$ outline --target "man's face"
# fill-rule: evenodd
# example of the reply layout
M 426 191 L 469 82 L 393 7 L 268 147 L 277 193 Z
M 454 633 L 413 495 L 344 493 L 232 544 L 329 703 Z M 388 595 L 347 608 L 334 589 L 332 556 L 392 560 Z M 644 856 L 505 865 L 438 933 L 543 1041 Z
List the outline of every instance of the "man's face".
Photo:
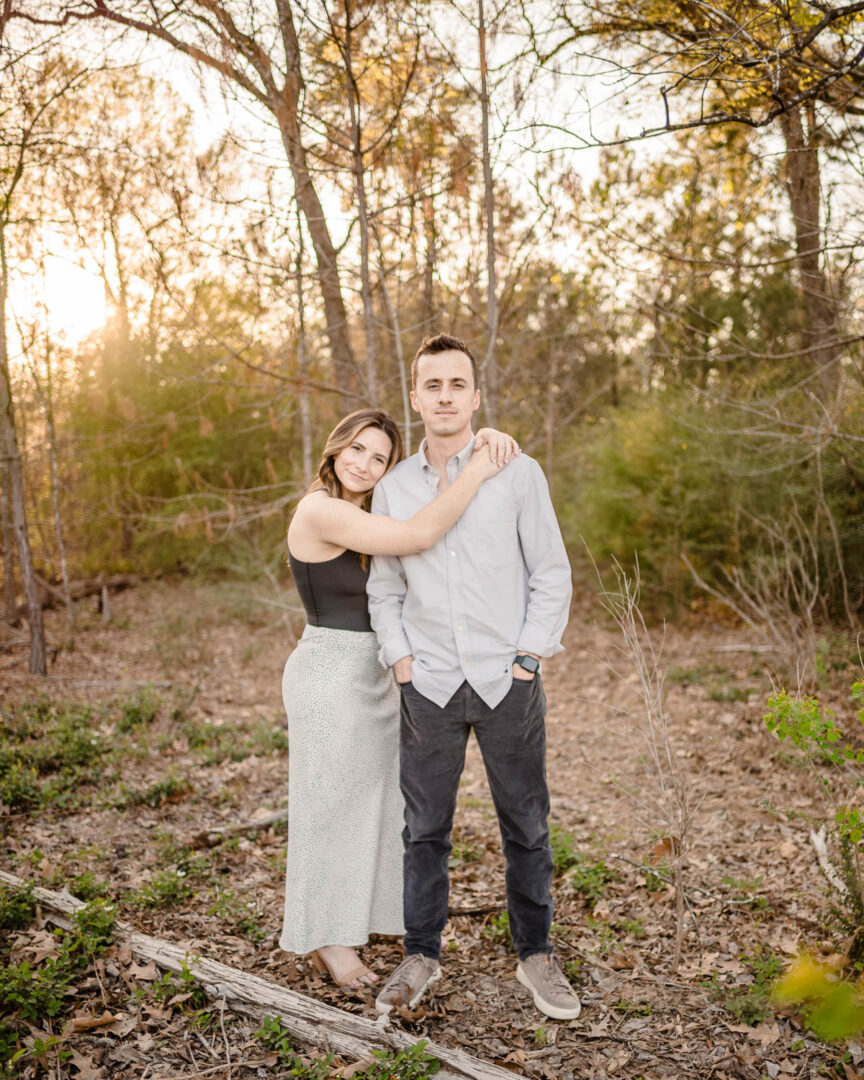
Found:
M 425 354 L 418 358 L 416 369 L 416 386 L 411 392 L 411 404 L 420 415 L 429 434 L 448 436 L 470 431 L 471 420 L 480 403 L 480 391 L 475 388 L 470 358 L 460 350 L 448 350 L 439 353 Z

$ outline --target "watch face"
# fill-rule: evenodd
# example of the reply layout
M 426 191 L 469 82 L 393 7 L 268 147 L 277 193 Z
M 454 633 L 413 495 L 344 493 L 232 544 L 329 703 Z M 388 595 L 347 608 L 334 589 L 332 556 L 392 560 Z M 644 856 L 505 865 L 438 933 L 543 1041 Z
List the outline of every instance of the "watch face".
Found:
M 536 673 L 539 668 L 539 661 L 533 657 L 527 656 L 520 656 L 516 658 L 516 662 L 525 670 L 532 673 Z

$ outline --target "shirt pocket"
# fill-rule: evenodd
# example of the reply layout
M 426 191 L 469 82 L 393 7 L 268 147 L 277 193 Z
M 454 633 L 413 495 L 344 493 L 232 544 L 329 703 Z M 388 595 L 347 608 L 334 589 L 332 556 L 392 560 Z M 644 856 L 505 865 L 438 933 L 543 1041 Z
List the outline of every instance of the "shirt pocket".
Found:
M 491 570 L 502 571 L 508 568 L 515 569 L 521 565 L 521 555 L 515 518 L 511 516 L 499 516 L 483 519 L 476 532 L 477 538 L 477 559 L 480 566 Z

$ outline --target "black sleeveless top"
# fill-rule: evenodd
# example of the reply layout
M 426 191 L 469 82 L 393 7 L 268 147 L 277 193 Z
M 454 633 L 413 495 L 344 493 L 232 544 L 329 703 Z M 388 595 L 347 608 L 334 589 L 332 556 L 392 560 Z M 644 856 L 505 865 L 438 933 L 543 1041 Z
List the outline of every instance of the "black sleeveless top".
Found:
M 349 550 L 327 561 L 310 563 L 296 558 L 288 551 L 289 564 L 310 625 L 353 631 L 368 631 L 372 629 L 367 606 L 366 583 L 370 568 L 362 569 L 357 553 Z

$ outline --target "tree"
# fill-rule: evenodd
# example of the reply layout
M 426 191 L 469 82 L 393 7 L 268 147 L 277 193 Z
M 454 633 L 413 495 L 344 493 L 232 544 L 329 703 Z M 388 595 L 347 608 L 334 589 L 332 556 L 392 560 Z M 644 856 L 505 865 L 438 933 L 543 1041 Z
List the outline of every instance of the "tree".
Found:
M 559 24 L 546 40 L 543 57 L 549 64 L 571 45 L 591 39 L 613 48 L 632 77 L 626 84 L 639 100 L 638 82 L 657 88 L 664 116 L 662 124 L 644 126 L 638 135 L 615 137 L 616 141 L 712 125 L 737 123 L 760 129 L 778 120 L 784 137 L 787 187 L 795 228 L 800 291 L 808 314 L 807 340 L 799 355 L 800 374 L 809 375 L 825 399 L 831 400 L 839 385 L 839 362 L 844 353 L 837 297 L 825 265 L 821 215 L 820 146 L 825 137 L 817 116 L 817 105 L 852 118 L 864 112 L 864 48 L 857 33 L 864 15 L 864 1 L 836 7 L 819 4 L 725 0 L 712 4 L 692 0 L 670 7 L 647 0 L 625 4 L 562 1 L 558 8 Z M 682 120 L 672 116 L 676 104 L 684 113 Z
M 0 74 L 0 162 L 0 347 L 0 456 L 3 466 L 4 491 L 7 487 L 21 576 L 26 598 L 30 636 L 29 671 L 38 674 L 46 674 L 46 653 L 41 601 L 35 575 L 26 510 L 24 476 L 16 424 L 9 335 L 10 244 L 16 229 L 22 226 L 16 215 L 17 201 L 23 181 L 30 171 L 41 169 L 56 152 L 55 134 L 51 126 L 52 114 L 64 95 L 71 93 L 86 79 L 86 73 L 71 65 L 62 57 L 45 57 L 25 49 L 5 65 Z M 11 574 L 11 565 L 4 565 L 4 574 Z
M 180 8 L 169 0 L 82 0 L 56 4 L 54 13 L 45 14 L 45 3 L 29 5 L 28 0 L 19 0 L 11 15 L 38 25 L 65 25 L 71 23 L 105 21 L 169 44 L 187 57 L 222 76 L 228 84 L 264 109 L 276 124 L 294 182 L 295 196 L 304 216 L 316 257 L 318 282 L 323 300 L 336 384 L 350 390 L 356 385 L 356 368 L 349 336 L 348 316 L 341 289 L 338 256 L 308 159 L 303 130 L 304 78 L 300 44 L 291 0 L 273 0 L 268 18 L 255 0 L 232 3 L 227 0 L 193 0 Z

